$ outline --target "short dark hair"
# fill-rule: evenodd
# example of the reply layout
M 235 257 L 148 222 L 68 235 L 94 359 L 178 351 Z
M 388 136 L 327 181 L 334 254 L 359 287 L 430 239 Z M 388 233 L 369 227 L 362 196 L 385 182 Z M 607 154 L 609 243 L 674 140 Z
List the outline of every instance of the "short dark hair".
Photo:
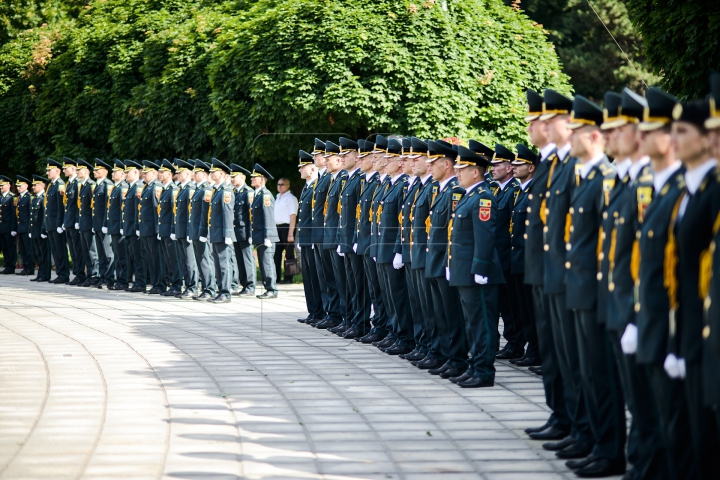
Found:
M 290 186 L 290 182 L 288 178 L 282 177 L 278 179 L 278 183 L 282 181 L 283 181 L 288 184 L 287 185 L 288 187 Z

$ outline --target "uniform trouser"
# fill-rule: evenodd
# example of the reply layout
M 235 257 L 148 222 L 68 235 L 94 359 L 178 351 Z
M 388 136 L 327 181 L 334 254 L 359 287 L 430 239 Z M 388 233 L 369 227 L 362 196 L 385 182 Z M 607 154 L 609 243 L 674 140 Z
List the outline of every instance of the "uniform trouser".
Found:
M 425 277 L 425 267 L 412 269 L 412 274 L 417 291 L 419 301 L 423 331 L 422 342 L 418 349 L 431 358 L 436 358 L 441 356 L 432 349 L 433 340 L 437 335 L 437 324 L 433 307 L 430 284 L 430 279 Z
M 510 279 L 505 280 L 514 283 L 514 287 L 517 294 L 517 307 L 520 323 L 522 327 L 523 337 L 527 343 L 525 356 L 538 358 L 540 357 L 538 345 L 537 333 L 535 324 L 532 287 L 524 283 L 524 274 L 520 274 L 512 274 Z
M 467 359 L 468 349 L 460 297 L 457 287 L 451 287 L 446 279 L 441 277 L 435 277 L 430 279 L 431 294 L 435 315 L 437 335 L 433 342 L 433 350 L 439 353 L 439 358 L 449 361 L 452 366 L 462 369 L 467 368 Z
M 116 280 L 115 284 L 125 289 L 129 284 L 128 256 L 126 239 L 123 235 L 117 234 L 110 234 L 114 260 L 113 264 Z
M 580 360 L 579 364 L 582 375 L 582 384 L 585 394 L 585 402 L 595 442 L 593 453 L 598 457 L 613 461 L 625 461 L 626 425 L 625 410 L 617 367 L 613 357 L 609 336 L 603 325 L 598 322 L 596 310 L 574 310 L 577 328 L 576 333 Z
M 81 243 L 81 233 L 71 225 L 70 227 L 65 230 L 68 249 L 73 263 L 72 272 L 75 277 L 80 281 L 84 281 L 86 278 L 84 267 L 84 262 Z
M 587 394 L 583 386 L 583 375 L 580 367 L 580 355 L 578 341 L 578 330 L 573 312 L 567 308 L 566 293 L 552 294 L 546 296 L 549 308 L 552 335 L 556 350 L 559 370 L 563 385 L 563 396 L 565 408 L 571 423 L 571 435 L 575 440 L 591 443 L 595 442 L 589 421 L 585 398 Z
M 34 273 L 35 269 L 35 264 L 33 244 L 32 239 L 30 238 L 28 233 L 17 233 L 19 253 L 22 259 L 23 271 L 31 273 Z
M 178 260 L 182 270 L 185 287 L 185 291 L 189 291 L 196 294 L 198 290 L 198 269 L 194 253 L 193 246 L 187 239 L 187 237 L 181 237 L 175 241 Z
M 56 229 L 48 230 L 48 239 L 51 252 L 56 268 L 57 278 L 68 280 L 69 278 L 69 271 L 67 245 L 65 232 L 58 233 Z
M 311 245 L 303 245 L 300 253 L 302 268 L 302 276 L 306 305 L 308 312 L 308 318 L 318 320 L 324 318 L 325 314 L 322 304 L 322 300 L 320 292 L 320 286 L 317 271 L 317 266 L 314 252 Z
M 146 288 L 149 278 L 149 273 L 145 267 L 145 258 L 142 237 L 131 235 L 125 236 L 127 267 L 127 278 L 128 282 L 133 278 L 133 287 L 137 287 Z
M 608 330 L 612 350 L 616 360 L 625 401 L 632 417 L 627 446 L 627 457 L 633 468 L 638 478 L 661 478 L 666 473 L 664 444 L 661 440 L 660 427 L 657 421 L 658 416 L 648 377 L 644 369 L 637 364 L 635 355 L 626 355 L 622 350 L 620 342 L 622 334 L 614 330 Z
M 547 406 L 551 409 L 552 413 L 548 421 L 551 425 L 564 430 L 570 430 L 572 423 L 565 404 L 563 377 L 560 370 L 557 350 L 560 346 L 555 343 L 550 315 L 550 309 L 548 297 L 543 294 L 543 285 L 524 285 L 530 288 L 533 299 L 532 304 L 537 336 L 539 356 L 541 360 L 542 378 Z
M 498 285 L 476 285 L 458 287 L 460 297 L 465 320 L 465 328 L 469 350 L 472 357 L 469 361 L 469 369 L 474 376 L 490 382 L 494 382 L 495 376 L 494 360 L 497 352 L 498 332 L 498 318 L 497 309 Z
M 50 257 L 49 238 L 44 239 L 38 236 L 38 238 L 33 238 L 32 242 L 34 250 L 34 257 L 38 264 L 38 272 L 37 277 L 40 279 L 49 280 L 51 276 L 51 264 Z
M 200 279 L 202 283 L 202 293 L 207 293 L 215 297 L 216 287 L 216 283 L 214 261 L 212 257 L 212 248 L 210 242 L 202 242 L 198 240 L 193 240 L 193 245 L 196 263 L 197 262 Z
M 275 267 L 273 262 L 273 258 L 275 249 L 275 243 L 271 243 L 271 247 L 267 247 L 264 245 L 260 245 L 257 247 L 258 261 L 260 268 L 261 280 L 266 291 L 273 292 L 277 292 L 276 283 Z
M 161 237 L 160 244 L 161 253 L 165 270 L 165 283 L 171 291 L 180 292 L 182 289 L 183 278 L 178 259 L 176 249 L 176 241 L 171 239 L 170 237 Z
M 419 295 L 419 290 L 417 284 L 417 279 L 414 274 L 410 262 L 404 264 L 404 274 L 407 286 L 408 298 L 411 316 L 412 320 L 413 336 L 416 349 L 426 352 L 422 347 L 427 344 L 427 339 L 425 333 L 423 313 Z
M 395 269 L 392 263 L 378 264 L 378 268 L 383 268 L 386 278 L 388 290 L 388 296 L 390 315 L 390 323 L 392 331 L 397 344 L 404 347 L 414 347 L 413 321 L 410 309 L 405 273 L 405 269 Z
M 256 274 L 255 262 L 253 253 L 253 246 L 247 242 L 241 242 L 239 241 L 234 243 L 234 250 L 237 269 L 237 278 L 238 286 L 250 290 L 255 290 Z M 308 251 L 312 254 L 312 249 Z
M 95 234 L 90 230 L 80 232 L 81 246 L 82 257 L 84 266 L 86 272 L 86 276 L 96 281 L 99 280 L 98 252 L 95 242 Z
M 156 238 L 156 236 L 141 236 L 143 247 L 144 258 L 147 265 L 148 281 L 153 288 L 159 289 L 164 292 L 166 290 L 167 286 L 165 279 L 164 266 L 161 257 L 161 241 Z
M 711 408 L 705 405 L 703 393 L 703 378 L 702 365 L 700 361 L 686 362 L 686 376 L 684 380 L 685 395 L 688 407 L 689 419 L 693 449 L 699 477 L 701 480 L 718 478 L 718 472 L 720 472 L 720 438 L 714 412 Z
M 368 294 L 366 286 L 366 279 L 362 256 L 352 251 L 345 253 L 344 260 L 346 272 L 348 297 L 350 298 L 349 317 L 349 323 L 354 327 L 364 334 L 368 333 L 370 329 L 370 297 Z
M 326 313 L 328 319 L 338 323 L 343 320 L 344 308 L 341 308 L 340 301 L 340 297 L 334 275 L 330 253 L 330 249 L 324 249 L 322 244 L 314 244 L 314 250 L 319 281 L 321 292 L 324 296 L 323 301 L 323 307 Z
M 274 261 L 276 272 L 276 278 L 280 278 L 282 271 L 282 253 L 285 252 L 285 260 L 295 259 L 295 248 L 294 243 L 288 242 L 289 224 L 278 224 L 277 226 L 278 235 L 280 240 L 276 245 L 276 249 L 274 255 Z M 284 277 L 285 280 L 292 280 L 292 276 L 285 274 Z
M 506 339 L 508 348 L 514 351 L 523 351 L 526 341 L 524 337 L 518 311 L 518 298 L 514 283 L 511 280 L 511 275 L 509 270 L 502 272 L 507 283 L 499 285 L 498 298 L 498 305 L 499 315 L 503 320 L 503 337 Z
M 378 266 L 369 254 L 362 254 L 366 280 L 366 286 L 369 293 L 370 299 L 374 313 L 372 320 L 372 327 L 371 332 L 385 338 L 389 332 L 388 325 L 388 315 L 381 290 L 380 281 L 377 270 Z
M 336 246 L 330 251 L 330 255 L 333 274 L 337 285 L 340 302 L 340 306 L 342 314 L 342 323 L 350 326 L 350 318 L 352 314 L 351 309 L 352 306 L 349 297 L 347 287 L 347 280 L 344 259 L 336 252 Z
M 683 381 L 670 378 L 665 371 L 662 362 L 645 365 L 658 414 L 658 418 L 666 454 L 667 478 L 674 480 L 689 480 L 697 478 L 697 467 L 691 446 L 691 436 L 689 416 Z
M 212 255 L 214 263 L 216 280 L 217 282 L 217 291 L 218 295 L 230 295 L 230 288 L 232 272 L 231 265 L 231 250 L 232 246 L 229 246 L 223 242 L 219 242 L 215 243 L 212 243 Z
M 112 240 L 111 236 L 96 230 L 94 234 L 95 244 L 97 248 L 98 260 L 98 274 L 101 282 L 111 284 L 115 281 L 114 272 L 114 264 L 115 258 L 112 247 Z
M 1 249 L 4 257 L 4 263 L 5 269 L 10 270 L 14 272 L 17 260 L 17 253 L 15 237 L 14 237 L 9 233 L 2 233 L 0 236 L 0 251 Z

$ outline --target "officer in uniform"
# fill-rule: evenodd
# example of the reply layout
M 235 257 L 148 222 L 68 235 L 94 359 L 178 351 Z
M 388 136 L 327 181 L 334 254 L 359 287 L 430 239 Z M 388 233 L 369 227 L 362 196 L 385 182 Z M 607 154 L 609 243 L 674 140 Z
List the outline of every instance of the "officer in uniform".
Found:
M 49 283 L 64 284 L 69 282 L 69 276 L 68 253 L 66 245 L 66 235 L 63 227 L 64 217 L 64 205 L 67 200 L 65 183 L 59 175 L 63 164 L 48 157 L 46 170 L 49 182 L 45 195 L 45 228 L 48 233 L 48 242 L 56 268 L 57 277 Z
M 211 180 L 215 182 L 214 190 L 209 210 L 208 240 L 212 245 L 213 258 L 215 266 L 215 272 L 217 280 L 217 296 L 209 301 L 215 303 L 229 303 L 231 299 L 230 285 L 232 279 L 231 250 L 236 239 L 235 235 L 233 213 L 235 201 L 233 189 L 229 182 L 230 168 L 217 159 L 213 157 L 210 172 Z
M 38 265 L 38 272 L 36 276 L 29 281 L 42 282 L 46 282 L 50 281 L 51 275 L 51 266 L 50 251 L 48 237 L 48 233 L 45 227 L 45 186 L 50 183 L 48 179 L 38 175 L 33 175 L 32 187 L 34 195 L 31 199 L 29 231 L 28 235 L 31 239 L 34 251 L 34 258 Z
M 5 261 L 5 267 L 0 274 L 11 274 L 15 273 L 16 257 L 17 253 L 15 236 L 17 235 L 17 220 L 14 194 L 10 191 L 12 183 L 11 179 L 5 176 L 0 176 L 0 245 Z
M 262 299 L 270 299 L 277 298 L 278 293 L 276 287 L 276 275 L 274 263 L 274 257 L 275 243 L 279 241 L 274 219 L 274 197 L 265 186 L 266 181 L 273 178 L 265 169 L 256 163 L 251 176 L 251 185 L 254 189 L 251 218 L 252 228 L 252 242 L 256 245 L 261 277 L 266 292 L 256 297 Z
M 308 323 L 322 320 L 325 314 L 323 308 L 319 282 L 313 249 L 312 234 L 312 225 L 313 197 L 314 189 L 317 183 L 317 169 L 313 161 L 313 156 L 303 150 L 300 150 L 298 167 L 301 177 L 305 182 L 299 200 L 299 210 L 297 218 L 298 232 L 298 246 L 301 252 L 302 275 L 308 316 L 297 320 L 301 323 Z
M 18 175 L 16 183 L 18 194 L 15 198 L 15 208 L 17 221 L 16 234 L 20 255 L 22 259 L 23 269 L 15 274 L 25 276 L 30 275 L 34 275 L 34 270 L 35 262 L 33 252 L 32 240 L 30 236 L 30 213 L 32 201 L 28 189 L 31 182 L 26 178 Z
M 453 377 L 458 385 L 464 388 L 494 387 L 495 372 L 494 363 L 498 340 L 498 286 L 504 282 L 503 271 L 496 245 L 499 240 L 495 231 L 498 219 L 497 199 L 484 181 L 484 174 L 490 164 L 484 157 L 460 145 L 456 165 L 460 187 L 465 189 L 465 195 L 454 203 L 448 230 L 450 236 L 448 261 L 450 286 L 458 289 L 463 311 L 471 360 L 468 368 Z
M 178 192 L 175 201 L 175 211 L 172 230 L 171 239 L 175 241 L 177 255 L 184 279 L 184 290 L 176 298 L 187 299 L 198 295 L 198 269 L 192 244 L 189 239 L 190 201 L 196 190 L 196 184 L 192 181 L 193 167 L 189 163 L 181 159 L 175 159 L 176 174 L 178 178 Z
M 168 160 L 164 158 L 158 172 L 158 180 L 162 187 L 159 202 L 157 220 L 157 229 L 160 242 L 160 250 L 165 273 L 165 283 L 169 289 L 161 293 L 161 296 L 176 297 L 182 294 L 183 276 L 177 254 L 175 236 L 173 232 L 176 209 L 176 199 L 180 191 L 179 187 L 173 182 L 173 177 L 176 173 L 176 167 Z
M 144 247 L 140 235 L 140 221 L 141 198 L 145 183 L 139 178 L 142 166 L 134 160 L 126 160 L 124 169 L 128 186 L 127 191 L 121 195 L 122 201 L 122 228 L 119 234 L 124 235 L 127 255 L 127 281 L 133 280 L 132 287 L 125 287 L 124 291 L 145 293 L 149 274 L 146 270 L 143 251 Z
M 207 241 L 210 206 L 214 190 L 212 185 L 208 180 L 208 175 L 211 167 L 200 160 L 196 160 L 194 169 L 196 190 L 190 201 L 190 216 L 189 233 L 190 241 L 193 245 L 196 262 L 198 266 L 202 288 L 200 295 L 192 298 L 199 301 L 208 301 L 214 299 L 216 295 L 215 265 L 212 256 L 212 246 Z
M 112 238 L 108 233 L 106 224 L 107 220 L 107 209 L 110 197 L 114 188 L 114 183 L 107 177 L 112 167 L 100 159 L 96 158 L 93 173 L 96 181 L 96 185 L 93 192 L 92 203 L 92 228 L 98 255 L 99 279 L 97 286 L 100 289 L 104 285 L 108 287 L 114 286 L 115 282 L 114 269 L 115 258 L 112 247 Z
M 108 284 L 108 290 L 123 291 L 129 287 L 128 256 L 125 239 L 122 234 L 123 228 L 124 202 L 127 197 L 129 186 L 125 179 L 125 165 L 120 159 L 115 159 L 111 173 L 112 184 L 107 187 L 106 213 L 102 231 L 110 238 L 112 250 L 115 284 Z M 113 271 L 108 275 L 112 277 Z
M 234 223 L 235 233 L 237 240 L 234 245 L 233 257 L 234 277 L 235 287 L 241 286 L 242 288 L 237 294 L 241 296 L 251 296 L 255 294 L 256 272 L 252 241 L 251 208 L 254 198 L 254 190 L 245 183 L 247 176 L 251 175 L 250 171 L 236 164 L 231 164 L 231 181 L 235 190 Z
M 80 241 L 83 265 L 83 268 L 86 273 L 86 279 L 83 283 L 78 285 L 84 287 L 96 286 L 100 280 L 98 273 L 98 255 L 93 230 L 92 214 L 93 212 L 93 195 L 96 185 L 94 181 L 89 178 L 90 171 L 93 167 L 83 159 L 79 158 L 77 162 L 78 208 L 78 215 L 75 227 L 80 233 Z
M 87 279 L 84 269 L 84 261 L 82 251 L 81 235 L 78 227 L 76 230 L 75 225 L 78 224 L 79 208 L 78 204 L 79 192 L 79 187 L 77 179 L 77 161 L 71 159 L 67 157 L 63 157 L 63 172 L 68 179 L 65 191 L 64 214 L 62 225 L 62 229 L 66 235 L 67 245 L 73 265 L 72 270 L 74 277 L 69 283 L 69 285 L 82 285 Z
M 148 273 L 147 277 L 152 288 L 145 293 L 152 295 L 164 293 L 167 289 L 163 259 L 161 255 L 161 243 L 158 231 L 158 216 L 160 200 L 163 192 L 163 185 L 157 179 L 160 166 L 149 160 L 143 160 L 143 174 L 145 183 L 142 189 L 137 191 L 139 202 L 138 226 L 139 228 L 138 235 L 141 239 L 143 247 L 143 255 Z

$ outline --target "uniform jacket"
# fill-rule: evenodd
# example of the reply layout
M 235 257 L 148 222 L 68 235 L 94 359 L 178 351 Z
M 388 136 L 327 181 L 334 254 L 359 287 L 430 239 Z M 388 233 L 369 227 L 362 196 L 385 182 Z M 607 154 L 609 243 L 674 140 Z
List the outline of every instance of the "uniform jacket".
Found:
M 252 236 L 252 227 L 250 219 L 250 211 L 252 203 L 254 199 L 254 189 L 244 184 L 239 189 L 235 191 L 234 221 L 234 225 L 237 241 L 241 243 L 241 246 L 247 246 Z
M 206 181 L 196 185 L 196 189 L 190 200 L 189 229 L 188 235 L 192 241 L 199 241 L 199 237 L 207 238 L 208 232 L 208 217 L 210 202 L 212 198 L 213 190 L 212 186 Z
M 124 196 L 122 208 L 122 227 L 124 236 L 129 236 L 134 235 L 139 229 L 140 194 L 144 188 L 144 182 L 138 179 L 131 187 L 128 183 L 128 189 Z
M 357 227 L 359 216 L 359 208 L 358 210 L 361 188 L 365 182 L 365 174 L 358 168 L 352 175 L 348 177 L 345 185 L 341 193 L 341 200 L 340 215 L 336 242 L 340 247 L 340 251 L 343 253 L 351 252 L 353 246 L 357 241 Z
M 80 231 L 84 232 L 93 230 L 93 196 L 96 184 L 93 180 L 87 179 L 83 185 L 78 184 L 79 191 L 78 200 L 78 220 Z
M 120 235 L 120 231 L 123 227 L 123 220 L 125 205 L 125 200 L 128 194 L 129 186 L 125 180 L 121 180 L 116 187 L 114 184 L 112 189 L 108 186 L 106 213 L 104 225 L 107 228 L 108 234 Z M 128 233 L 135 234 L 134 230 Z
M 347 172 L 343 170 L 339 171 L 334 179 L 331 176 L 330 184 L 326 198 L 326 203 L 324 209 L 325 220 L 324 225 L 323 248 L 336 250 L 337 246 L 337 236 L 340 217 L 341 202 L 340 204 L 341 193 L 348 179 Z
M 157 236 L 158 232 L 158 207 L 163 190 L 161 182 L 156 179 L 151 182 L 144 185 L 143 189 L 137 191 L 140 198 L 139 208 L 138 223 L 141 237 L 152 236 Z
M 430 222 L 429 215 L 431 202 L 433 198 L 433 192 L 437 192 L 438 188 L 438 183 L 429 178 L 420 188 L 411 211 L 410 251 L 411 261 L 411 268 L 416 269 L 425 268 L 426 264 L 427 250 L 427 241 L 430 229 Z
M 30 223 L 30 211 L 32 202 L 30 193 L 28 191 L 23 195 L 18 195 L 16 198 L 16 211 L 17 225 L 16 229 L 17 233 L 29 233 Z
M 299 199 L 299 209 L 297 217 L 297 235 L 298 245 L 302 247 L 310 247 L 312 244 L 312 209 L 313 191 L 318 179 L 314 179 L 310 184 L 305 183 Z
M 370 257 L 376 258 L 377 256 L 379 239 L 379 218 L 380 204 L 387 190 L 390 186 L 390 179 L 387 174 L 375 189 L 371 203 L 371 209 L 369 213 L 369 216 L 371 224 L 371 238 L 369 250 Z
M 66 186 L 64 181 L 60 177 L 53 182 L 50 182 L 45 193 L 45 226 L 48 231 L 56 229 L 63 226 L 64 216 L 64 204 L 67 200 L 66 194 Z
M 437 195 L 433 189 L 434 200 L 431 204 L 430 214 L 430 228 L 428 240 L 425 274 L 426 278 L 445 277 L 445 269 L 448 265 L 448 228 L 455 204 L 464 196 L 464 189 L 459 186 L 456 178 L 451 178 L 441 190 L 438 184 Z
M 396 246 L 396 251 L 402 254 L 403 263 L 410 264 L 411 260 L 411 247 L 410 243 L 412 238 L 411 232 L 412 230 L 412 213 L 415 202 L 423 184 L 419 177 L 415 177 L 412 182 L 406 185 L 401 208 L 400 219 L 400 234 L 398 239 L 399 245 Z
M 8 234 L 13 231 L 17 231 L 17 215 L 15 203 L 15 195 L 10 192 L 0 196 L 0 233 Z
M 45 227 L 45 193 L 41 192 L 40 194 L 36 195 L 31 198 L 29 232 L 32 236 L 33 239 L 41 239 L 41 235 L 47 235 L 47 231 Z
M 101 232 L 103 226 L 106 226 L 107 211 L 109 196 L 111 195 L 114 188 L 114 183 L 106 177 L 102 180 L 98 181 L 93 192 L 92 211 L 92 227 L 97 233 Z
M 498 213 L 495 223 L 496 243 L 496 247 L 501 260 L 501 264 L 504 271 L 510 270 L 511 260 L 511 244 L 510 223 L 514 202 L 520 190 L 520 184 L 515 178 L 511 178 L 506 185 L 504 189 L 498 189 L 495 195 Z
M 497 237 L 495 230 L 498 218 L 497 199 L 484 181 L 458 200 L 451 217 L 451 224 L 448 228 L 450 238 L 448 263 L 450 270 L 450 286 L 471 286 L 478 285 L 474 280 L 474 275 L 479 275 L 488 278 L 488 284 L 500 284 L 505 282 L 502 267 L 496 247 Z
M 526 237 L 528 214 L 527 210 L 529 202 L 529 194 L 528 190 L 535 180 L 531 179 L 525 190 L 520 189 L 514 201 L 514 205 L 512 206 L 510 231 L 511 243 L 510 270 L 511 274 L 524 274 L 525 270 L 525 253 Z
M 210 208 L 209 241 L 212 243 L 224 243 L 226 238 L 230 238 L 234 242 L 236 241 L 234 225 L 234 209 L 235 201 L 234 188 L 229 183 L 216 186 L 212 196 Z
M 157 218 L 158 224 L 158 234 L 161 238 L 170 237 L 173 231 L 176 209 L 175 201 L 181 189 L 174 182 L 170 182 L 167 186 L 162 186 L 162 190 L 159 201 Z
M 265 187 L 261 187 L 254 195 L 252 206 L 252 236 L 253 244 L 258 245 L 262 245 L 267 237 L 272 242 L 278 242 L 279 238 L 275 222 L 274 211 L 274 207 L 275 199 L 269 190 Z
M 323 244 L 324 240 L 324 230 L 325 216 L 324 212 L 325 204 L 331 181 L 331 174 L 326 170 L 318 179 L 314 190 L 312 220 L 312 238 L 313 244 Z
M 378 218 L 378 230 L 379 234 L 376 258 L 378 263 L 392 263 L 395 253 L 401 253 L 400 241 L 400 220 L 404 194 L 407 184 L 407 175 L 401 174 L 394 183 L 391 183 L 380 202 L 380 207 L 376 214 Z
M 79 211 L 77 202 L 79 194 L 79 183 L 77 177 L 72 181 L 68 181 L 65 191 L 64 213 L 64 217 L 62 226 L 66 229 L 74 229 L 75 223 L 79 223 L 78 220 Z
M 172 234 L 173 232 L 177 239 L 184 239 L 189 236 L 190 206 L 190 202 L 195 192 L 196 188 L 194 182 L 189 182 L 183 186 L 178 186 L 178 192 L 175 201 L 175 212 L 173 222 Z
M 533 179 L 527 188 L 527 215 L 525 231 L 527 237 L 525 243 L 525 283 L 533 285 L 542 285 L 544 281 L 544 231 L 545 223 L 540 213 L 541 208 L 544 208 L 543 204 L 547 190 L 548 176 L 551 164 L 550 159 L 555 152 L 551 152 L 547 159 L 540 162 L 536 167 Z
M 360 255 L 370 254 L 370 249 L 372 238 L 372 202 L 376 189 L 379 185 L 379 173 L 373 172 L 368 181 L 365 173 L 364 180 L 360 187 L 359 200 L 359 216 L 356 229 L 356 242 L 358 246 L 357 253 Z

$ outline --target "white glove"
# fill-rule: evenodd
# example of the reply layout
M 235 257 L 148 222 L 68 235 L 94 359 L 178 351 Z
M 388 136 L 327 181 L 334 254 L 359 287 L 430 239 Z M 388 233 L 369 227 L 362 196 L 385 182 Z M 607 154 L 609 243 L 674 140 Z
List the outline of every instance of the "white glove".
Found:
M 46 235 L 42 234 L 41 233 L 41 238 L 44 239 L 48 238 L 47 237 Z
M 74 226 L 76 230 L 79 230 L 79 223 L 75 223 Z
M 253 243 L 253 242 L 252 238 L 249 238 L 248 241 L 251 246 Z
M 157 234 L 157 239 L 160 240 L 161 240 L 161 238 L 159 234 Z
M 11 236 L 13 236 L 13 237 L 17 235 L 17 232 L 15 231 L 11 231 Z
M 58 227 L 57 230 L 58 233 L 61 234 L 63 233 L 64 229 L 62 227 Z
M 622 350 L 624 354 L 629 355 L 635 354 L 637 350 L 638 334 L 638 330 L 635 324 L 630 323 L 627 326 L 621 339 L 621 344 Z
M 124 235 L 124 233 L 123 229 L 120 229 L 120 235 Z
M 95 229 L 93 228 L 91 228 L 92 233 L 95 233 Z
M 102 227 L 102 229 L 101 229 L 103 234 L 107 234 L 108 232 L 108 231 L 107 227 Z M 122 234 L 122 231 L 121 232 Z
M 673 354 L 668 354 L 664 362 L 664 368 L 669 377 L 675 379 L 681 379 L 685 377 L 685 359 L 679 359 Z
M 393 260 L 393 268 L 397 270 L 401 269 L 404 265 L 403 261 L 402 260 L 402 256 L 400 253 L 396 253 Z
M 314 244 L 312 244 L 311 247 L 311 249 L 315 250 L 314 249 Z
M 484 285 L 488 283 L 488 278 L 480 275 L 474 275 L 474 279 L 475 283 L 480 285 Z
M 172 232 L 170 236 L 171 240 L 175 241 L 176 239 L 176 235 L 173 233 Z
M 450 281 L 450 271 L 449 267 L 446 267 L 445 270 L 445 276 L 447 281 Z
M 339 256 L 344 257 L 345 255 L 345 254 L 341 252 L 341 248 L 338 244 L 338 246 L 336 250 Z
M 376 257 L 372 257 L 374 262 L 377 262 Z
M 300 251 L 301 251 L 301 247 L 300 245 L 296 245 L 297 250 Z
M 353 249 L 354 253 L 358 254 L 357 253 L 358 245 L 356 242 L 353 246 Z
M 140 231 L 138 230 L 136 230 L 136 236 L 140 237 Z
M 199 237 L 199 239 L 202 243 L 206 243 L 207 242 L 207 238 L 205 237 L 201 237 L 203 236 Z
M 30 233 L 28 233 L 28 238 L 32 238 L 32 234 Z
M 263 243 L 265 247 L 269 247 L 268 248 L 272 246 L 272 242 L 267 238 L 266 237 Z
M 226 245 L 231 246 L 233 245 L 233 242 L 231 238 L 226 236 L 224 241 Z

